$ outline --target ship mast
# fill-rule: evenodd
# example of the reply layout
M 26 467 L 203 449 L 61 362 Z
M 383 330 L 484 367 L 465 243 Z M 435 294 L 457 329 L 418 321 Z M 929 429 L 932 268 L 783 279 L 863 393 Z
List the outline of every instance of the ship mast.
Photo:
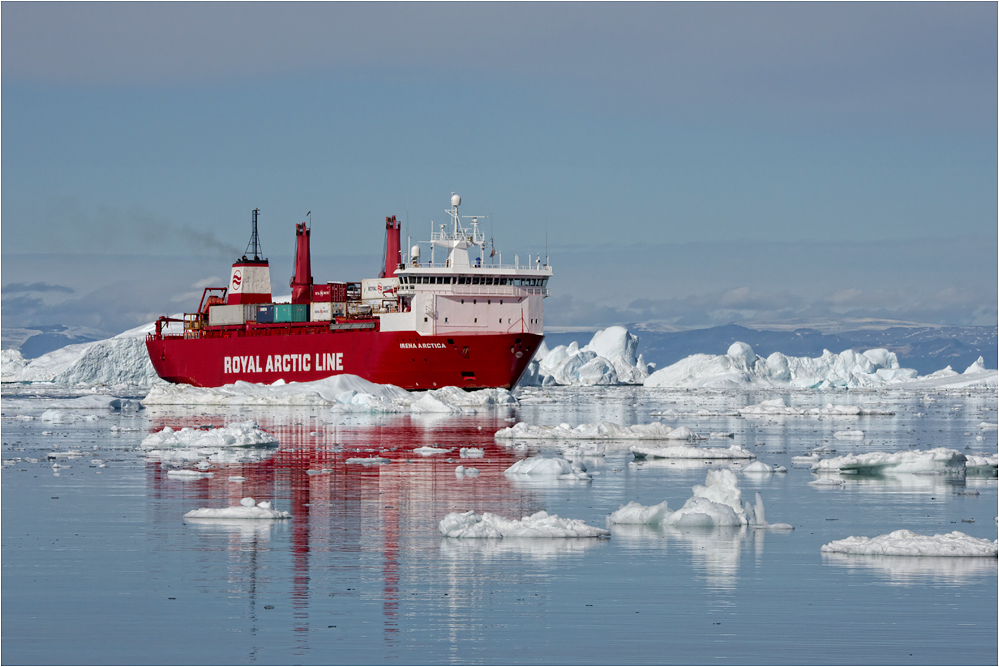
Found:
M 248 257 L 252 254 L 252 261 L 260 261 L 260 256 L 261 252 L 258 234 L 257 223 L 259 208 L 255 208 L 252 212 L 252 219 L 251 236 L 249 242 L 242 258 L 243 261 L 249 261 Z

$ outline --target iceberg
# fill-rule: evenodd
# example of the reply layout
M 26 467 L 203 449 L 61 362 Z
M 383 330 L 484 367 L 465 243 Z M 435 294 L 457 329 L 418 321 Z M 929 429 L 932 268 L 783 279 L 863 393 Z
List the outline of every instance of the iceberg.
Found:
M 958 531 L 930 536 L 923 535 L 907 530 L 899 530 L 871 538 L 853 536 L 826 544 L 821 547 L 822 553 L 838 553 L 858 555 L 885 556 L 958 557 L 987 557 L 996 558 L 999 553 L 996 542 L 985 539 L 971 537 Z
M 272 508 L 270 501 L 255 502 L 253 498 L 242 498 L 239 505 L 220 508 L 201 508 L 187 512 L 184 516 L 185 519 L 243 519 L 258 520 L 262 519 L 275 520 L 292 519 L 290 512 L 276 510 Z
M 487 512 L 480 515 L 472 511 L 461 513 L 450 513 L 439 522 L 439 530 L 445 537 L 456 538 L 556 538 L 601 537 L 611 534 L 608 530 L 587 525 L 582 520 L 566 519 L 541 511 L 518 520 L 509 519 Z
M 520 381 L 520 386 L 541 385 L 563 385 L 584 386 L 630 384 L 641 384 L 649 375 L 651 367 L 637 351 L 639 338 L 622 326 L 613 326 L 596 332 L 589 343 L 581 348 L 577 342 L 558 346 L 550 350 L 542 343 Z

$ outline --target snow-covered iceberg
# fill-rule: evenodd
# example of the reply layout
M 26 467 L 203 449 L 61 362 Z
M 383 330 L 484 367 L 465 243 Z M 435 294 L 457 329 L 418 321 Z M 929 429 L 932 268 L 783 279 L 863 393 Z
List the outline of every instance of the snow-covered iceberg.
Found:
M 145 336 L 153 330 L 155 325 L 151 323 L 124 332 L 108 339 L 93 342 L 69 345 L 26 362 L 22 359 L 23 366 L 19 372 L 14 372 L 19 363 L 14 355 L 5 350 L 3 376 L 3 381 L 44 382 L 71 385 L 81 384 L 94 385 L 128 385 L 148 387 L 160 381 L 150 361 L 145 344 Z
M 892 556 L 954 557 L 998 557 L 997 543 L 986 539 L 972 537 L 958 531 L 930 536 L 923 535 L 907 530 L 898 530 L 885 535 L 880 535 L 872 538 L 853 536 L 826 544 L 821 547 L 822 553 L 838 553 L 859 555 Z
M 646 387 L 726 389 L 764 388 L 863 388 L 902 385 L 941 388 L 976 386 L 996 387 L 999 372 L 984 369 L 984 362 L 977 362 L 959 377 L 936 377 L 920 380 L 916 370 L 901 367 L 895 354 L 884 349 L 874 349 L 861 352 L 846 350 L 838 354 L 825 350 L 819 358 L 792 357 L 776 352 L 766 358 L 758 357 L 749 344 L 737 342 L 732 344 L 725 355 L 695 354 L 651 374 L 643 383 Z
M 637 351 L 639 338 L 622 326 L 613 326 L 596 332 L 588 344 L 581 347 L 577 342 L 558 346 L 550 350 L 542 343 L 520 381 L 521 386 L 538 385 L 576 385 L 583 386 L 629 384 L 641 384 L 649 375 L 651 367 Z
M 717 527 L 732 526 L 769 527 L 777 529 L 791 529 L 787 524 L 767 525 L 762 497 L 757 492 L 755 506 L 743 502 L 736 476 L 730 469 L 708 471 L 705 484 L 692 487 L 693 494 L 680 509 L 671 512 L 666 501 L 652 506 L 644 506 L 636 502 L 630 502 L 606 517 L 608 524 L 637 524 L 644 525 Z
M 609 530 L 590 526 L 578 519 L 565 519 L 541 511 L 518 520 L 509 519 L 487 512 L 480 515 L 472 511 L 462 513 L 450 513 L 439 522 L 439 530 L 445 537 L 458 538 L 561 538 L 602 537 L 610 534 Z

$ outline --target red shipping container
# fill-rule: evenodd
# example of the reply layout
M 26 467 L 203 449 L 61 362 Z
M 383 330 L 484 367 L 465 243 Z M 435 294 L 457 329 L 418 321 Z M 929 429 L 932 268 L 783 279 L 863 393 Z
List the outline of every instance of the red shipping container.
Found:
M 313 285 L 312 290 L 312 302 L 328 302 L 332 301 L 332 294 L 331 285 L 327 284 L 322 284 L 318 285 Z
M 331 288 L 331 301 L 336 302 L 343 302 L 347 301 L 347 284 L 342 282 L 340 283 L 329 283 L 329 287 Z

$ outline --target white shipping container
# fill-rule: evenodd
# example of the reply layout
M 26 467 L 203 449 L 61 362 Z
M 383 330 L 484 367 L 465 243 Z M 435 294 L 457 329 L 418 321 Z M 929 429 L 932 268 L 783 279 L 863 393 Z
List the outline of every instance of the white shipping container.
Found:
M 331 302 L 311 302 L 310 321 L 316 322 L 323 321 L 331 321 L 332 317 L 332 313 Z
M 260 305 L 255 303 L 253 304 L 243 304 L 244 313 L 243 311 L 244 322 L 256 322 L 257 306 Z
M 366 301 L 371 300 L 393 299 L 396 297 L 399 284 L 399 279 L 395 277 L 391 278 L 363 279 L 361 287 L 361 299 Z
M 209 326 L 216 326 L 239 325 L 244 323 L 244 304 L 236 304 L 234 305 L 217 305 L 209 307 Z

